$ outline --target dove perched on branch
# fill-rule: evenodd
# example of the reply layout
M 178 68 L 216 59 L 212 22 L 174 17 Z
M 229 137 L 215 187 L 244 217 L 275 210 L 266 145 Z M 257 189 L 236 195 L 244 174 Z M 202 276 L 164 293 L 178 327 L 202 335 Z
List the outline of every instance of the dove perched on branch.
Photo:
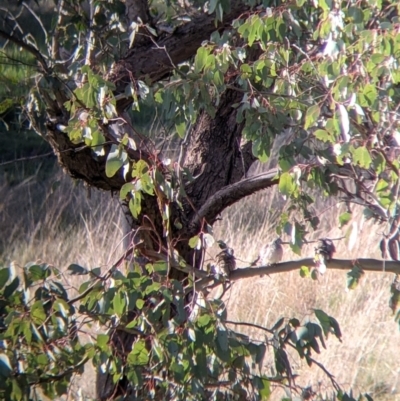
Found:
M 327 267 L 326 266 L 326 262 L 331 260 L 335 251 L 336 251 L 334 244 L 332 240 L 328 238 L 322 238 L 318 240 L 318 244 L 315 250 L 315 258 L 316 268 L 319 273 L 323 275 L 326 271 Z
M 262 265 L 272 265 L 278 263 L 282 260 L 283 255 L 283 251 L 282 242 L 281 238 L 278 238 L 263 247 L 260 252 L 260 260 Z
M 220 275 L 222 276 L 229 277 L 230 273 L 236 269 L 236 260 L 234 256 L 234 250 L 228 247 L 224 249 L 216 256 L 216 264 L 214 267 L 215 273 Z

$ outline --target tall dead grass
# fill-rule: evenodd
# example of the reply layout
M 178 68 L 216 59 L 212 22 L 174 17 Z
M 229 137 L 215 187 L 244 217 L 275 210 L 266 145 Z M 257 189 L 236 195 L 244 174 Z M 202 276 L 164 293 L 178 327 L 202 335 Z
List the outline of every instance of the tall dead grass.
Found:
M 321 309 L 338 320 L 343 334 L 342 343 L 332 336 L 327 342 L 327 349 L 321 348 L 321 354 L 312 356 L 327 368 L 344 389 L 353 389 L 355 393 L 368 392 L 377 400 L 400 400 L 400 345 L 398 329 L 388 304 L 390 287 L 393 275 L 386 273 L 368 273 L 364 275 L 359 286 L 354 290 L 346 290 L 346 273 L 328 270 L 326 274 L 317 281 L 300 277 L 299 272 L 283 273 L 235 282 L 230 292 L 225 295 L 230 320 L 271 327 L 282 316 L 289 318 L 296 317 L 303 321 L 314 320 L 313 309 Z M 249 266 L 249 262 L 256 258 L 262 245 L 276 237 L 275 226 L 277 214 L 285 209 L 286 203 L 274 188 L 257 194 L 226 210 L 224 217 L 215 229 L 216 237 L 221 237 L 233 247 L 240 265 Z M 365 220 L 361 209 L 355 208 L 351 223 L 339 229 L 339 215 L 345 210 L 332 199 L 328 200 L 318 197 L 313 207 L 322 222 L 317 230 L 308 234 L 309 241 L 323 237 L 337 238 L 345 236 L 346 238 L 336 243 L 336 257 L 344 259 L 369 258 L 380 258 L 379 243 L 384 227 Z M 310 385 L 316 393 L 325 394 L 330 387 L 330 380 L 318 366 L 310 367 L 293 352 L 289 351 L 294 373 L 299 375 L 296 384 Z M 286 245 L 283 261 L 312 257 L 314 244 L 303 247 L 301 256 L 293 254 Z M 263 340 L 266 334 L 255 328 L 239 325 L 234 328 L 256 339 Z M 271 349 L 264 362 L 264 368 L 267 374 L 272 374 L 273 358 Z M 280 400 L 286 393 L 277 387 L 274 391 L 272 400 Z M 350 233 L 354 230 L 358 231 L 356 241 L 350 240 Z
M 328 340 L 326 349 L 314 357 L 326 366 L 343 387 L 371 393 L 375 400 L 400 400 L 400 345 L 398 330 L 388 307 L 389 287 L 393 275 L 383 273 L 365 274 L 358 288 L 352 291 L 346 291 L 346 275 L 342 272 L 329 271 L 318 281 L 300 278 L 297 272 L 244 280 L 235 283 L 226 297 L 230 321 L 256 323 L 270 328 L 280 316 L 313 319 L 312 309 L 320 309 L 337 318 L 343 333 L 343 343 L 333 337 Z M 123 235 L 121 214 L 116 203 L 109 194 L 93 191 L 90 196 L 85 188 L 59 172 L 50 183 L 41 183 L 33 177 L 12 188 L 1 182 L 0 221 L 2 235 L 0 239 L 0 261 L 4 264 L 14 260 L 21 266 L 29 261 L 40 259 L 64 269 L 72 262 L 88 267 L 107 266 L 120 254 Z M 261 246 L 275 236 L 274 223 L 286 205 L 274 188 L 255 195 L 228 209 L 215 229 L 216 237 L 223 239 L 233 247 L 241 265 L 246 266 L 256 257 Z M 364 222 L 360 209 L 353 214 L 353 222 L 342 229 L 337 228 L 340 210 L 334 202 L 319 198 L 314 206 L 321 219 L 320 229 L 309 234 L 309 240 L 323 236 L 340 237 L 356 222 L 359 232 L 358 239 L 350 251 L 346 239 L 337 244 L 337 256 L 341 258 L 379 257 L 378 244 L 383 227 L 378 227 L 369 222 Z M 312 385 L 314 391 L 324 393 L 330 386 L 326 375 L 317 367 L 310 368 L 292 353 L 291 360 L 294 372 L 299 374 L 298 384 Z M 77 378 L 69 399 L 88 399 L 94 397 L 94 372 L 89 365 L 83 378 Z M 254 338 L 263 339 L 264 334 L 255 329 L 238 325 L 234 327 Z M 302 257 L 313 255 L 313 245 L 303 248 Z M 300 257 L 285 249 L 284 261 Z M 284 394 L 279 388 L 273 392 L 273 400 L 280 400 Z M 264 366 L 267 373 L 271 373 L 272 359 L 267 357 Z M 80 284 L 69 279 L 71 287 L 77 288 Z
M 119 203 L 107 193 L 95 190 L 89 191 L 80 183 L 76 183 L 60 171 L 51 179 L 45 182 L 33 176 L 10 188 L 5 182 L 0 183 L 0 190 L 3 195 L 0 205 L 0 264 L 8 264 L 12 261 L 21 268 L 28 262 L 40 260 L 57 267 L 64 272 L 72 262 L 89 268 L 108 267 L 122 255 L 123 216 L 119 209 Z M 95 368 L 87 363 L 84 376 L 74 376 L 68 400 L 87 400 L 95 398 Z M 81 277 L 65 274 L 62 279 L 66 288 L 75 295 L 82 281 Z M 84 342 L 91 341 L 90 335 L 101 329 L 93 326 L 87 336 L 80 338 Z

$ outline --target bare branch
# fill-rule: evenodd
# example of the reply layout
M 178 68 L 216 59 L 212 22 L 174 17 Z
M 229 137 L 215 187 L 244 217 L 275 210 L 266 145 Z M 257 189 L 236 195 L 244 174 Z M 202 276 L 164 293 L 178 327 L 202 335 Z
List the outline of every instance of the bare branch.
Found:
M 374 272 L 390 272 L 400 274 L 400 261 L 387 261 L 376 259 L 366 259 L 358 259 L 354 260 L 348 259 L 334 259 L 325 262 L 328 269 L 345 270 L 351 270 L 356 264 L 365 271 Z M 315 267 L 315 262 L 313 258 L 307 258 L 294 261 L 285 262 L 270 266 L 262 266 L 258 268 L 248 268 L 238 269 L 233 272 L 232 273 L 229 278 L 231 281 L 258 276 L 261 274 L 269 274 L 282 273 L 300 269 L 302 266 Z M 382 267 L 384 263 L 385 268 Z
M 242 180 L 234 184 L 228 186 L 215 193 L 201 208 L 190 223 L 190 232 L 195 233 L 202 220 L 205 219 L 209 224 L 213 224 L 216 218 L 224 209 L 242 199 L 256 192 L 270 187 L 277 184 L 280 180 L 277 177 L 278 169 L 274 169 L 267 172 L 251 177 Z
M 0 30 L 0 37 L 1 37 L 12 42 L 21 47 L 35 56 L 35 57 L 41 66 L 43 70 L 47 73 L 49 73 L 49 70 L 45 59 L 41 53 L 36 48 L 31 45 L 28 44 L 12 35 L 10 35 L 4 31 Z
M 235 321 L 225 320 L 225 323 L 228 324 L 243 326 L 245 326 L 258 329 L 266 332 L 270 334 L 274 334 L 274 331 L 260 325 L 253 323 L 247 322 L 243 322 Z
M 229 277 L 229 281 L 237 281 L 246 278 L 258 277 L 261 275 L 269 275 L 279 273 L 285 273 L 299 269 L 303 266 L 306 266 L 310 268 L 315 266 L 314 258 L 305 258 L 300 260 L 284 262 L 278 264 L 266 266 L 255 267 L 239 268 L 232 272 Z M 356 265 L 360 267 L 363 271 L 374 272 L 389 272 L 397 274 L 400 274 L 400 261 L 391 261 L 367 258 L 369 259 L 358 259 L 354 260 L 346 259 L 334 259 L 325 262 L 328 269 L 345 270 L 349 271 Z M 207 288 L 209 289 L 218 286 L 222 282 L 216 281 L 213 276 L 201 279 L 196 282 L 196 288 L 200 290 Z
M 12 164 L 19 162 L 32 160 L 45 157 L 54 156 L 55 156 L 54 152 L 52 151 L 50 152 L 38 155 L 20 158 L 0 163 L 0 167 L 5 165 Z
M 26 8 L 38 22 L 41 28 L 45 38 L 45 43 L 48 43 L 48 37 L 47 32 L 43 24 L 41 19 L 28 4 L 24 1 L 22 2 L 22 6 Z

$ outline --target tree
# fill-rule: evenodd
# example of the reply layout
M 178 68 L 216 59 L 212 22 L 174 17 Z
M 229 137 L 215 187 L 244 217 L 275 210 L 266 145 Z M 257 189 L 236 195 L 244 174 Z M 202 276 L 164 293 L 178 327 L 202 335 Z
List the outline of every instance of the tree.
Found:
M 339 340 L 341 335 L 336 319 L 316 310 L 317 323 L 302 324 L 296 319 L 278 321 L 267 333 L 266 343 L 257 344 L 229 329 L 223 301 L 207 297 L 211 287 L 219 285 L 227 289 L 232 280 L 302 266 L 314 266 L 314 275 L 328 266 L 351 267 L 351 283 L 356 282 L 363 269 L 381 266 L 374 260 L 353 262 L 332 260 L 324 242 L 319 248 L 315 259 L 255 269 L 240 269 L 226 276 L 212 273 L 204 263 L 204 250 L 215 242 L 211 228 L 225 208 L 263 189 L 276 185 L 293 206 L 281 217 L 277 232 L 291 234 L 291 249 L 300 254 L 308 230 L 317 228 L 320 220 L 308 210 L 313 201 L 309 188 L 316 189 L 326 196 L 339 196 L 349 209 L 341 218 L 343 225 L 349 220 L 352 203 L 364 205 L 366 215 L 389 226 L 380 246 L 385 257 L 398 260 L 399 131 L 399 9 L 396 1 L 339 2 L 298 0 L 294 2 L 220 0 L 171 2 L 166 5 L 141 1 L 89 1 L 56 1 L 51 26 L 45 26 L 33 6 L 24 2 L 12 9 L 2 9 L 1 35 L 5 45 L 17 45 L 37 61 L 37 75 L 25 106 L 31 124 L 51 145 L 66 173 L 96 188 L 119 193 L 130 225 L 130 248 L 107 272 L 70 265 L 69 272 L 89 276 L 76 297 L 71 299 L 57 279 L 58 270 L 45 264 L 26 265 L 22 286 L 12 267 L 0 270 L 1 306 L 1 333 L 4 351 L 0 356 L 0 373 L 6 379 L 0 388 L 9 399 L 28 398 L 31 387 L 39 384 L 50 395 L 64 392 L 70 376 L 91 359 L 105 374 L 100 379 L 99 398 L 164 399 L 268 399 L 272 382 L 284 383 L 294 391 L 301 391 L 296 386 L 285 348 L 292 347 L 310 364 L 318 363 L 313 357 L 331 331 Z M 173 121 L 179 150 L 169 163 L 158 143 L 158 132 L 152 138 L 139 133 L 135 121 L 148 109 L 158 110 L 164 122 Z M 106 325 L 108 332 L 98 336 L 95 344 L 84 346 L 79 343 L 79 328 L 90 319 Z M 42 40 L 24 32 L 18 22 L 21 7 L 42 25 Z M 276 376 L 267 377 L 260 367 L 269 342 L 274 352 Z M 256 176 L 247 176 L 250 168 L 257 159 L 265 163 L 270 157 L 279 160 L 277 167 Z M 393 281 L 391 307 L 396 313 L 400 287 Z M 330 377 L 338 399 L 353 399 Z M 117 268 L 128 260 L 132 269 L 126 276 Z M 387 268 L 399 273 L 398 262 L 386 262 Z M 37 286 L 33 299 L 28 290 Z

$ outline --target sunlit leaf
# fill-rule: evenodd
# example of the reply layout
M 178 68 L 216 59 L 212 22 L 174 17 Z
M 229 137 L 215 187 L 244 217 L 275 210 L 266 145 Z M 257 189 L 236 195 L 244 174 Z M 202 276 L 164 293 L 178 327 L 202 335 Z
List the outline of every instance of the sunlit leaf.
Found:
M 189 246 L 192 248 L 198 248 L 200 243 L 200 247 L 201 245 L 201 240 L 199 236 L 197 235 L 190 238 L 189 242 Z
M 279 191 L 284 195 L 290 196 L 295 190 L 296 186 L 295 182 L 292 176 L 289 172 L 284 172 L 286 173 L 281 174 L 279 181 Z
M 364 168 L 368 168 L 371 164 L 372 160 L 370 154 L 368 150 L 365 146 L 361 146 L 356 149 L 355 149 L 353 153 L 354 163 L 359 165 L 360 167 Z
M 352 214 L 348 212 L 343 212 L 339 217 L 339 226 L 342 227 L 348 223 L 351 220 Z
M 300 271 L 300 275 L 302 278 L 309 277 L 310 275 L 310 269 L 306 266 L 301 266 Z
M 107 157 L 106 166 L 106 173 L 107 177 L 113 177 L 116 173 L 123 165 L 127 160 L 127 152 L 116 145 L 112 144 L 111 148 Z
M 133 365 L 145 365 L 148 363 L 149 359 L 149 354 L 146 348 L 146 344 L 144 340 L 138 340 L 133 346 L 132 350 L 128 355 L 127 360 L 128 364 Z
M 316 123 L 320 115 L 320 107 L 317 105 L 313 105 L 307 109 L 305 117 L 304 129 L 307 129 L 312 126 Z
M 206 64 L 208 54 L 209 56 L 209 51 L 208 49 L 204 47 L 200 47 L 197 51 L 197 53 L 195 59 L 195 72 L 199 73 L 199 71 L 200 73 Z

